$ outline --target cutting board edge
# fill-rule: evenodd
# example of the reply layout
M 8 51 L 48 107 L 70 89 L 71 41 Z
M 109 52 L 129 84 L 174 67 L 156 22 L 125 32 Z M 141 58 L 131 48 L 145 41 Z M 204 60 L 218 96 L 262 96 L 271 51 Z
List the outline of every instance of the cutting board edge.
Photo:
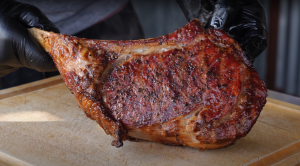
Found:
M 56 76 L 33 82 L 18 86 L 2 90 L 0 90 L 0 100 L 15 96 L 20 95 L 38 90 L 52 86 L 62 83 L 63 83 L 63 78 L 59 75 L 57 76 Z
M 259 159 L 253 162 L 249 163 L 249 165 L 247 166 L 252 166 L 269 165 L 273 165 L 282 161 L 298 153 L 300 153 L 300 141 L 298 140 L 297 142 L 293 143 L 282 148 L 278 150 L 271 154 L 260 157 Z
M 282 109 L 283 109 L 297 113 L 300 113 L 300 106 L 289 103 L 274 99 L 270 98 L 267 98 L 267 102 L 266 105 L 268 105 L 272 107 L 276 107 Z
M 28 163 L 12 156 L 0 151 L 0 164 L 3 164 L 7 166 L 30 166 L 32 165 Z

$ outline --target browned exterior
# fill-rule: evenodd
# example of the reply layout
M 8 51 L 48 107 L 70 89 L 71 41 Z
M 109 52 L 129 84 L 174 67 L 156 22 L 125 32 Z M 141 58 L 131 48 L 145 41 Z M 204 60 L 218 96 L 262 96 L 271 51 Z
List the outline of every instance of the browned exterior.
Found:
M 251 64 L 246 58 L 239 44 L 222 31 L 213 29 L 205 30 L 199 20 L 194 20 L 173 33 L 158 38 L 132 41 L 105 41 L 84 39 L 53 33 L 41 32 L 41 36 L 36 36 L 45 49 L 50 53 L 67 86 L 75 96 L 80 106 L 90 118 L 96 120 L 106 133 L 111 135 L 116 139 L 112 144 L 118 147 L 122 146 L 124 140 L 141 139 L 158 142 L 170 145 L 183 145 L 203 149 L 212 149 L 224 147 L 232 144 L 238 139 L 243 137 L 249 132 L 256 121 L 266 101 L 267 92 L 264 84 Z

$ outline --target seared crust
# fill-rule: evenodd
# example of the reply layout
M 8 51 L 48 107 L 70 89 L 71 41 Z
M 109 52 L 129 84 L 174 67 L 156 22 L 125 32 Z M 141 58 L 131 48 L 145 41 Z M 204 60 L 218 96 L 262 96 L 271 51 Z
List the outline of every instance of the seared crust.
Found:
M 251 64 L 247 59 L 238 43 L 231 38 L 225 33 L 219 30 L 211 29 L 205 30 L 199 20 L 193 20 L 185 26 L 170 34 L 158 38 L 132 41 L 106 41 L 83 39 L 65 35 L 43 32 L 39 37 L 40 42 L 52 57 L 67 86 L 77 99 L 80 107 L 84 110 L 89 117 L 97 121 L 104 130 L 115 138 L 113 145 L 118 147 L 122 145 L 122 140 L 135 138 L 158 142 L 170 145 L 183 145 L 203 149 L 212 149 L 224 147 L 234 143 L 238 139 L 243 137 L 249 132 L 256 121 L 266 101 L 267 92 L 264 84 Z

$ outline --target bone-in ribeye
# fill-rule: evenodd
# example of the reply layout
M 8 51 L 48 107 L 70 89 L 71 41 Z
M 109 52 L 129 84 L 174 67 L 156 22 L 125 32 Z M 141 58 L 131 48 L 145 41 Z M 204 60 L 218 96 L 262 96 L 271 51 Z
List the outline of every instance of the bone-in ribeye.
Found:
M 117 147 L 123 146 L 123 140 L 135 140 L 139 139 L 153 141 L 170 145 L 183 145 L 203 149 L 213 149 L 227 146 L 233 144 L 236 140 L 245 136 L 255 123 L 266 101 L 267 92 L 263 82 L 241 49 L 240 45 L 225 33 L 219 30 L 213 29 L 205 30 L 199 20 L 193 20 L 185 26 L 170 34 L 160 37 L 140 40 L 114 41 L 93 40 L 36 30 L 30 30 L 45 49 L 52 57 L 68 88 L 74 95 L 78 102 L 81 109 L 92 119 L 96 120 L 106 133 L 112 135 L 115 139 L 111 144 Z

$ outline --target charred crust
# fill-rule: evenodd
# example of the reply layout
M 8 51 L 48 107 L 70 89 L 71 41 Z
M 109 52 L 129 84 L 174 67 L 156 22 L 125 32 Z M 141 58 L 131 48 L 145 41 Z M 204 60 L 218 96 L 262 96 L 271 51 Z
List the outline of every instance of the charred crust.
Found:
M 113 140 L 111 144 L 113 146 L 117 147 L 118 148 L 123 146 L 123 143 L 121 138 L 119 138 L 114 140 Z
M 101 69 L 88 65 L 81 71 L 84 76 L 80 77 L 73 72 L 62 71 L 66 85 L 75 96 L 88 117 L 96 120 L 106 133 L 111 135 L 116 139 L 112 142 L 112 146 L 121 147 L 124 140 L 138 140 L 129 136 L 124 124 L 133 123 L 135 128 L 154 125 L 159 130 L 162 137 L 169 137 L 170 141 L 166 141 L 162 138 L 157 141 L 169 145 L 179 145 L 183 144 L 178 126 L 164 126 L 174 118 L 191 113 L 198 118 L 190 121 L 191 131 L 199 142 L 199 146 L 205 149 L 211 144 L 223 147 L 231 145 L 238 139 L 245 136 L 249 132 L 256 121 L 265 103 L 266 92 L 265 85 L 259 79 L 257 73 L 240 48 L 228 35 L 219 30 L 209 29 L 205 31 L 199 21 L 193 20 L 184 27 L 176 32 L 157 39 L 143 40 L 144 44 L 154 42 L 159 45 L 185 41 L 189 42 L 196 38 L 198 34 L 206 36 L 203 40 L 197 42 L 196 46 L 191 46 L 180 49 L 175 49 L 163 54 L 152 54 L 139 59 L 135 58 L 115 68 L 108 79 L 99 83 L 104 69 L 118 58 L 118 54 L 112 51 L 101 50 L 101 53 L 96 53 L 93 46 L 83 57 L 97 64 L 101 64 Z M 66 54 L 78 51 L 83 48 L 84 40 L 63 35 L 64 42 L 68 40 L 75 46 L 72 50 L 68 50 Z M 239 87 L 230 91 L 231 83 L 244 84 Z M 119 42 L 124 50 L 124 45 L 132 45 L 134 41 Z M 123 116 L 125 111 L 128 112 L 133 110 L 139 110 L 128 116 Z M 191 112 L 194 108 L 205 105 L 201 111 Z M 226 120 L 226 116 L 236 112 L 236 117 Z M 247 70 L 246 77 L 235 72 Z M 79 57 L 67 55 L 73 61 Z M 86 97 L 92 102 L 82 103 Z M 223 101 L 227 106 L 232 104 L 231 108 L 224 108 Z M 102 97 L 102 93 L 106 94 L 105 103 Z M 111 109 L 119 105 L 118 110 Z M 152 111 L 159 107 L 157 113 Z M 96 106 L 88 105 L 96 102 Z M 230 131 L 230 126 L 236 127 Z M 237 82 L 242 79 L 246 82 Z M 228 50 L 229 46 L 233 49 Z M 59 66 L 58 62 L 54 63 Z

